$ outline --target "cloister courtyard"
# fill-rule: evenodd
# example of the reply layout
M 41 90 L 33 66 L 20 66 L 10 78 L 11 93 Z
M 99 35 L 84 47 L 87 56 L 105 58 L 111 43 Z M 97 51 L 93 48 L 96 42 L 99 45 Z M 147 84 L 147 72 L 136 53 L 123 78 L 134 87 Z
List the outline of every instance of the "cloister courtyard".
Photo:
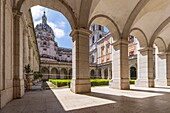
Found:
M 170 113 L 170 36 L 170 0 L 0 0 L 0 113 L 61 113 L 65 112 L 88 113 L 154 113 Z M 49 25 L 45 11 L 40 24 L 35 28 L 31 12 L 31 8 L 38 5 L 43 6 L 59 12 L 64 15 L 68 22 L 70 29 L 69 35 L 72 44 L 71 49 L 59 48 L 55 41 L 55 36 L 53 30 Z M 42 82 L 36 82 L 32 89 L 31 86 L 33 84 L 31 76 L 34 74 L 39 74 L 42 65 L 41 56 L 52 59 L 44 63 L 48 80 L 49 74 L 60 74 L 63 79 L 71 79 L 70 88 L 52 88 L 46 89 L 42 88 Z M 90 68 L 90 54 L 97 51 L 101 57 L 97 59 L 99 67 L 105 63 L 110 63 L 108 70 L 100 70 L 101 76 L 106 72 L 109 76 L 104 78 L 109 80 L 108 86 L 91 87 Z M 136 74 L 136 80 L 134 85 L 129 84 L 130 77 L 129 58 L 128 54 L 129 37 L 134 40 L 138 40 L 138 46 L 136 56 L 136 65 L 134 69 Z M 92 33 L 91 27 L 98 30 L 104 29 L 102 26 L 106 27 L 109 31 L 109 41 L 106 43 L 100 43 L 93 52 L 93 45 L 89 47 L 90 37 Z M 40 56 L 38 45 L 45 46 L 53 50 L 53 52 L 49 52 L 51 56 L 44 54 L 47 48 L 42 48 Z M 65 59 L 57 59 L 61 54 L 65 54 Z M 54 63 L 50 63 L 53 59 L 60 67 L 54 67 Z M 60 61 L 68 61 L 61 65 Z M 109 58 L 102 57 L 110 54 Z M 98 67 L 92 66 L 93 71 Z M 92 42 L 96 42 L 95 41 L 92 35 Z M 37 39 L 44 42 L 37 42 Z M 57 50 L 59 53 L 55 56 Z M 53 19 L 57 19 L 54 15 Z M 102 37 L 101 33 L 98 37 Z M 109 53 L 111 49 L 113 53 Z M 91 56 L 93 60 L 95 56 Z M 67 73 L 68 77 L 64 77 Z M 47 82 L 48 86 L 51 83 Z M 54 72 L 52 66 L 55 68 Z M 27 91 L 26 88 L 31 90 Z M 90 52 L 91 47 L 92 52 Z

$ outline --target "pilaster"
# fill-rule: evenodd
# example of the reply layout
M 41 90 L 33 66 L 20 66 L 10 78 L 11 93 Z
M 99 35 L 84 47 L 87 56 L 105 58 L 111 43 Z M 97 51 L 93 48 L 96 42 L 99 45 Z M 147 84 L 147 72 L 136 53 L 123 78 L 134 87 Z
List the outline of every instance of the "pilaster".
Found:
M 24 82 L 23 75 L 20 75 L 20 53 L 21 55 L 20 50 L 20 42 L 21 44 L 20 39 L 20 19 L 22 15 L 22 13 L 15 9 L 13 9 L 13 24 L 14 30 L 13 28 L 14 34 L 14 45 L 13 43 L 14 49 L 13 48 L 14 52 L 13 50 L 14 57 L 14 61 L 13 65 L 14 69 L 13 87 L 14 87 L 13 90 L 13 98 L 21 98 L 24 94 Z

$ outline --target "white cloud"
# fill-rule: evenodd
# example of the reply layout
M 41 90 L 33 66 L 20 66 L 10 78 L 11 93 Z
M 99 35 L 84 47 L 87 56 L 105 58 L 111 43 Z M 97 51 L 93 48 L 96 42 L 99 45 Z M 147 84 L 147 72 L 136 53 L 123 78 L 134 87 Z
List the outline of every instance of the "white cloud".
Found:
M 47 22 L 48 24 L 53 30 L 56 38 L 61 38 L 66 35 L 65 34 L 65 33 L 63 29 L 58 28 L 56 24 L 52 22 Z
M 37 24 L 42 23 L 42 16 L 44 11 L 46 11 L 46 16 L 48 13 L 49 11 L 50 13 L 50 9 L 37 5 L 37 6 L 32 7 L 31 10 L 34 23 L 34 26 L 35 28 Z M 53 29 L 55 37 L 58 38 L 63 38 L 61 37 L 65 36 L 65 31 L 63 29 L 65 28 L 66 24 L 64 21 L 60 21 L 59 23 L 59 21 L 55 21 L 55 23 L 50 21 L 47 21 L 48 25 Z
M 38 21 L 34 21 L 34 26 L 35 28 L 37 24 L 42 23 L 42 20 L 36 20 Z
M 44 11 L 48 12 L 48 9 L 44 7 L 38 5 L 33 7 L 32 6 L 31 10 L 34 21 L 40 20 L 42 17 Z
M 65 28 L 66 24 L 64 21 L 60 21 L 62 22 L 57 22 L 57 26 L 61 28 Z

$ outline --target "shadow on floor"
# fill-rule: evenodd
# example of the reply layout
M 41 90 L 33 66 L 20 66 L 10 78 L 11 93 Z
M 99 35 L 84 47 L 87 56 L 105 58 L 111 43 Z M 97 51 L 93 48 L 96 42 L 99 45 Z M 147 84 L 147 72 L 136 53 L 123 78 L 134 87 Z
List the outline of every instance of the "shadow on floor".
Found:
M 105 94 L 105 92 L 101 93 L 97 92 L 93 92 L 81 95 L 85 95 L 97 98 L 105 99 L 113 101 L 115 101 L 115 103 L 99 105 L 85 108 L 66 111 L 61 104 L 59 100 L 55 95 L 52 90 L 45 90 L 47 84 L 44 83 L 44 90 L 39 90 L 26 92 L 26 94 L 20 99 L 18 99 L 14 100 L 6 105 L 0 112 L 1 113 L 153 113 L 170 113 L 170 107 L 169 109 L 170 101 L 170 94 L 166 93 L 165 95 L 155 96 L 144 98 L 133 98 L 120 95 L 119 96 L 117 95 Z M 131 90 L 134 91 L 139 91 L 137 90 Z M 147 91 L 145 92 L 149 92 L 151 91 Z M 144 90 L 140 91 L 143 92 L 143 91 Z

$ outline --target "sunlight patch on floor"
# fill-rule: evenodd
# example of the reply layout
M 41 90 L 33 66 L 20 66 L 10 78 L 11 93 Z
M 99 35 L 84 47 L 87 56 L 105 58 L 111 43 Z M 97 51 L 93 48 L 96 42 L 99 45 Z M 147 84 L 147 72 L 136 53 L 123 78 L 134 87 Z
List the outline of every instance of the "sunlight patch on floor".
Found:
M 109 95 L 118 96 L 122 96 L 132 98 L 140 98 L 138 99 L 142 98 L 146 98 L 150 97 L 163 95 L 163 93 L 151 92 L 138 91 L 132 90 L 134 89 L 130 90 L 122 90 L 112 89 L 107 86 L 103 86 L 105 87 L 98 87 L 92 88 L 92 92 L 101 93 Z M 138 89 L 137 87 L 136 89 Z
M 84 108 L 86 108 L 91 107 L 104 105 L 116 103 L 116 102 L 111 100 L 105 99 L 100 98 L 86 95 L 82 94 L 75 94 L 70 91 L 70 89 L 66 88 L 68 89 L 62 89 L 58 90 L 52 89 L 53 92 L 60 102 L 63 107 L 66 111 L 79 109 Z

